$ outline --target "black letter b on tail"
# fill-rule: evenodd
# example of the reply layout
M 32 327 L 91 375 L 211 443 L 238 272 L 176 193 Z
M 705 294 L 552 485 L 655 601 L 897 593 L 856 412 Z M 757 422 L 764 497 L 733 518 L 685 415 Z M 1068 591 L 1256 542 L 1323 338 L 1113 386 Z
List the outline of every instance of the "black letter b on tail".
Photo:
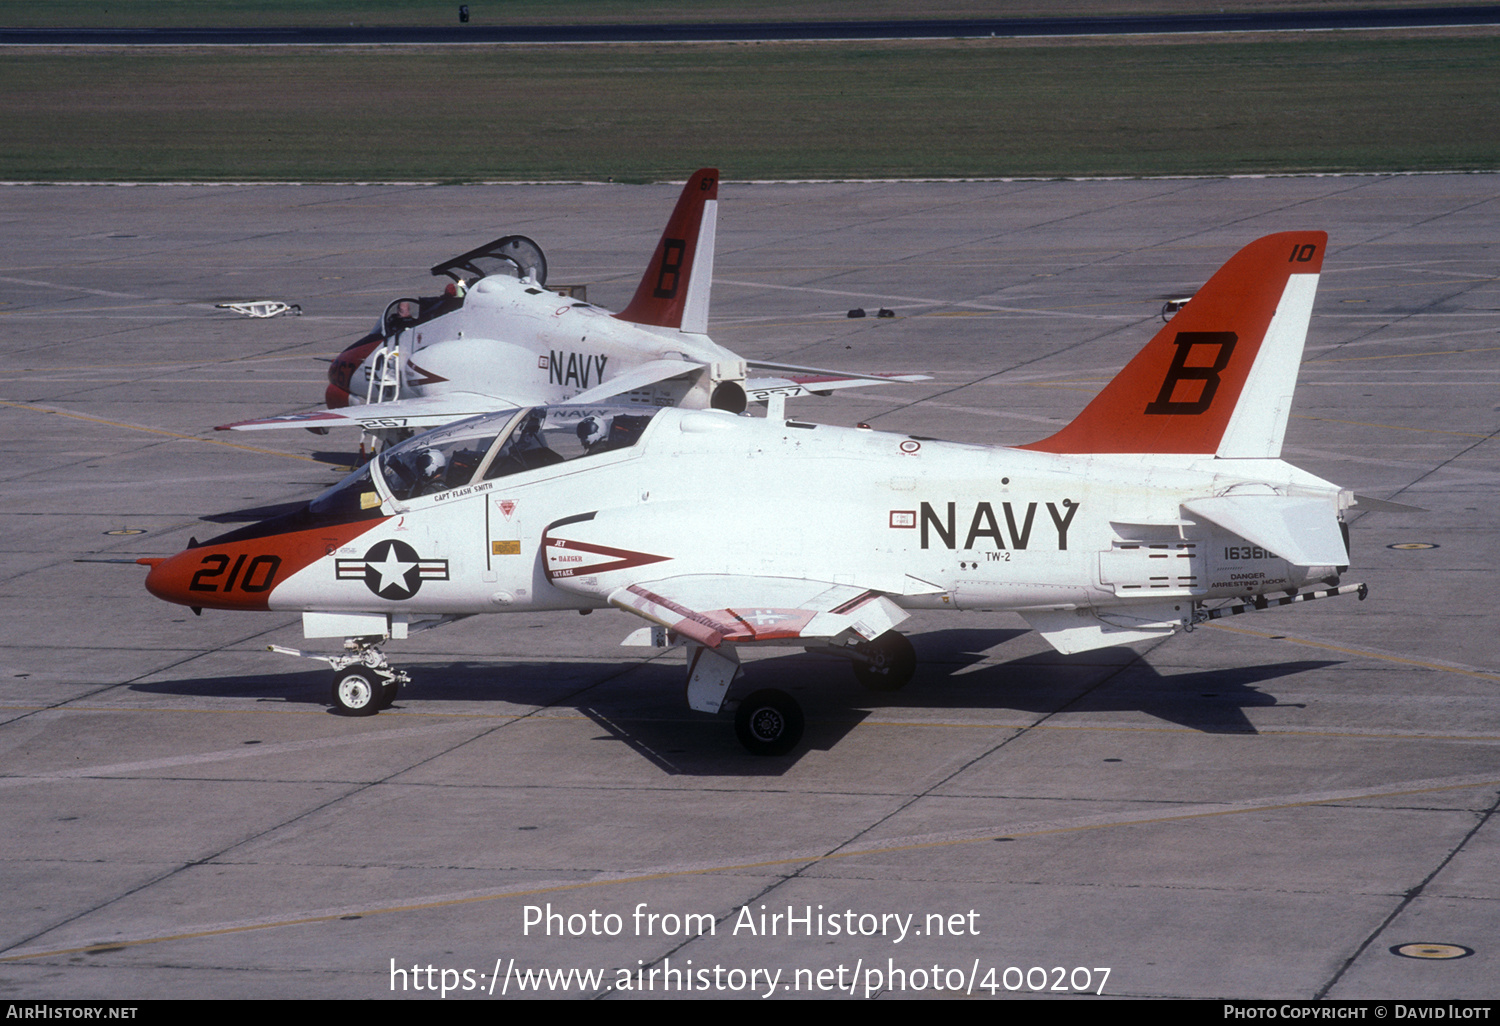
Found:
M 1144 409 L 1145 414 L 1195 415 L 1208 411 L 1220 383 L 1220 372 L 1227 366 L 1238 337 L 1235 332 L 1179 332 L 1174 341 L 1177 348 L 1157 398 Z M 1214 345 L 1218 348 L 1212 364 L 1207 366 L 1190 366 L 1186 363 L 1195 345 L 1200 346 Z M 1201 388 L 1196 398 L 1173 398 L 1179 383 L 1184 381 L 1201 382 Z

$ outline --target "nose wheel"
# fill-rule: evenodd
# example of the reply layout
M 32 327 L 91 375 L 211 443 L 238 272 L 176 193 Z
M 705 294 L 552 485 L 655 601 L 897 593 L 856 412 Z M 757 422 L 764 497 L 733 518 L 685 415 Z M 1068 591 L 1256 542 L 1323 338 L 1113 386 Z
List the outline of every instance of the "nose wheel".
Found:
M 371 716 L 380 710 L 380 686 L 372 679 L 374 675 L 361 670 L 335 673 L 331 699 L 332 705 L 341 713 L 352 716 Z
M 399 694 L 401 687 L 409 682 L 409 674 L 390 666 L 377 646 L 379 638 L 351 638 L 346 640 L 344 654 L 336 656 L 318 655 L 276 645 L 267 646 L 272 652 L 325 662 L 333 668 L 330 702 L 336 712 L 350 716 L 371 716 L 391 706 Z
M 370 716 L 391 706 L 399 694 L 400 682 L 396 679 L 382 680 L 380 674 L 368 668 L 335 672 L 332 686 L 331 703 L 338 712 L 351 716 Z
M 324 657 L 334 669 L 331 703 L 337 712 L 351 716 L 371 716 L 390 706 L 396 698 L 402 685 L 409 682 L 408 674 L 391 667 L 373 640 L 361 639 L 347 639 L 345 655 L 338 657 Z

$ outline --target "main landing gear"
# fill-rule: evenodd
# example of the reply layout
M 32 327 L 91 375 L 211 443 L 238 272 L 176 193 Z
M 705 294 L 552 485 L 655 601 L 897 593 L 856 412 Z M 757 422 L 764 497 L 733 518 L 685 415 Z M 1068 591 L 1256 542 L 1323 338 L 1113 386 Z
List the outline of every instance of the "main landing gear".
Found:
M 319 655 L 277 645 L 268 646 L 271 651 L 326 662 L 333 668 L 331 703 L 335 711 L 348 716 L 371 716 L 391 706 L 403 686 L 411 680 L 406 672 L 392 668 L 377 645 L 385 639 L 381 636 L 345 639 L 345 652 L 338 656 Z
M 777 689 L 763 689 L 753 693 L 739 703 L 735 713 L 736 734 L 743 747 L 753 755 L 770 756 L 786 754 L 801 740 L 804 728 L 804 718 L 799 705 L 791 696 Z
M 740 743 L 751 754 L 761 756 L 783 755 L 795 748 L 802 738 L 805 722 L 800 706 L 788 693 L 775 689 L 762 689 L 754 692 L 738 703 L 735 712 L 735 730 Z M 894 631 L 888 631 L 878 637 L 852 645 L 812 650 L 830 651 L 850 660 L 855 676 L 866 689 L 877 692 L 894 692 L 907 684 L 915 674 L 916 658 L 913 646 L 906 637 Z
M 866 689 L 876 692 L 893 692 L 905 686 L 914 676 L 916 665 L 916 655 L 911 642 L 904 636 L 894 631 L 888 631 L 875 639 L 848 647 L 840 652 L 851 659 L 854 676 Z
M 796 699 L 779 689 L 759 689 L 738 702 L 726 702 L 729 687 L 741 671 L 738 656 L 728 644 L 717 650 L 695 645 L 689 647 L 687 695 L 690 708 L 710 714 L 733 708 L 736 734 L 746 751 L 757 756 L 781 756 L 793 750 L 802 740 L 806 720 Z M 378 646 L 385 640 L 384 635 L 345 638 L 343 653 L 334 657 L 273 645 L 269 650 L 326 662 L 333 670 L 330 700 L 335 712 L 350 716 L 372 716 L 393 703 L 410 678 L 406 672 L 392 668 Z M 894 630 L 856 644 L 809 649 L 836 654 L 849 660 L 856 678 L 871 692 L 894 692 L 907 684 L 914 675 L 917 657 L 909 640 Z

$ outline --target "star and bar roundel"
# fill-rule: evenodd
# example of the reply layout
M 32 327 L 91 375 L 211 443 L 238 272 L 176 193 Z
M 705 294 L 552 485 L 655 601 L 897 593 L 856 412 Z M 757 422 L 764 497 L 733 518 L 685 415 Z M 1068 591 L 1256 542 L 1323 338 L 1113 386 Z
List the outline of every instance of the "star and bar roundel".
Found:
M 363 558 L 341 558 L 336 560 L 336 576 L 338 580 L 363 580 L 370 591 L 378 597 L 391 600 L 404 600 L 416 595 L 424 581 L 449 580 L 449 565 L 447 559 L 425 559 L 420 557 L 412 546 L 401 540 L 387 539 L 377 543 L 368 550 Z

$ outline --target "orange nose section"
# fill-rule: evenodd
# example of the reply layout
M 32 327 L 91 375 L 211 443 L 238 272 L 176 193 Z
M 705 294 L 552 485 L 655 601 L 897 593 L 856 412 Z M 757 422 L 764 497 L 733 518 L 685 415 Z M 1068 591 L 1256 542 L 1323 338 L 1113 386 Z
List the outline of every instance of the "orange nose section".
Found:
M 295 574 L 326 558 L 328 571 L 321 578 L 315 572 L 293 588 L 300 594 L 280 593 L 277 609 L 316 608 L 317 591 L 336 582 L 333 555 L 346 544 L 385 521 L 383 517 L 303 529 L 278 531 L 272 526 L 285 521 L 267 521 L 191 548 L 166 559 L 141 560 L 151 566 L 145 588 L 161 600 L 189 606 L 221 609 L 268 610 L 270 600 Z
M 210 545 L 184 551 L 154 564 L 146 580 L 146 588 L 152 594 L 165 601 L 191 606 L 228 609 L 268 610 L 269 595 L 283 574 L 285 560 L 282 555 L 266 551 L 250 552 L 242 545 L 219 547 Z
M 364 361 L 384 340 L 378 335 L 372 333 L 340 353 L 331 364 L 328 373 L 328 385 L 325 390 L 325 401 L 328 409 L 339 409 L 347 407 L 351 397 L 353 377 Z
M 345 388 L 335 383 L 330 383 L 325 389 L 325 404 L 328 409 L 341 409 L 350 406 L 351 393 Z

